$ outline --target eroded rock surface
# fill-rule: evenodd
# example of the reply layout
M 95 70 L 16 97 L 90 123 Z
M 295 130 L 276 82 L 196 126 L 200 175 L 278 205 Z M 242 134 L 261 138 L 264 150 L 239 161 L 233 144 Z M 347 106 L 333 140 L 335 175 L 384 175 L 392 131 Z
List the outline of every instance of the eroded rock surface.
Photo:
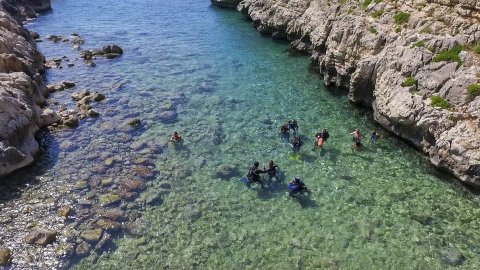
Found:
M 467 94 L 467 87 L 480 81 L 480 22 L 480 2 L 467 0 L 451 1 L 434 0 L 428 1 L 364 1 L 290 0 L 244 0 L 236 8 L 253 22 L 254 27 L 262 33 L 290 40 L 292 48 L 312 55 L 313 67 L 323 75 L 325 84 L 349 89 L 350 101 L 373 108 L 375 120 L 388 130 L 411 143 L 428 154 L 433 164 L 452 173 L 466 184 L 480 187 L 480 96 Z M 439 107 L 432 103 L 432 96 L 437 96 L 448 102 L 448 106 Z M 410 76 L 411 83 L 406 83 Z
M 31 33 L 22 26 L 20 10 L 13 5 L 14 1 L 2 0 L 0 4 L 0 177 L 33 162 L 33 156 L 39 151 L 39 146 L 34 137 L 35 132 L 41 127 L 51 124 L 59 119 L 53 111 L 43 109 L 47 92 L 41 75 L 44 71 L 44 56 L 38 52 Z M 34 1 L 38 11 L 45 9 L 45 1 Z

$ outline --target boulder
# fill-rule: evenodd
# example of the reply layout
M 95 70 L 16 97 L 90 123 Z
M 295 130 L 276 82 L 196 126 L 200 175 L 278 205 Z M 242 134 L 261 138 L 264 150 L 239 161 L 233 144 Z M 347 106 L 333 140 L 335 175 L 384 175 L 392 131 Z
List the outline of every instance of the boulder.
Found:
M 85 230 L 81 232 L 80 237 L 81 238 L 87 242 L 92 243 L 96 243 L 101 239 L 103 232 L 103 230 L 101 229 L 88 229 L 90 230 Z
M 78 116 L 74 115 L 69 115 L 64 119 L 62 120 L 63 124 L 64 125 L 72 128 L 78 126 L 79 122 L 79 120 Z
M 217 169 L 216 173 L 216 177 L 226 180 L 227 180 L 233 177 L 241 175 L 240 174 L 238 168 L 236 165 L 228 164 L 221 164 Z
M 76 247 L 75 252 L 75 254 L 80 257 L 83 257 L 89 254 L 92 248 L 91 245 L 84 241 L 83 241 Z
M 12 254 L 10 249 L 8 248 L 4 248 L 0 247 L 0 266 L 4 266 L 8 264 L 10 261 Z
M 54 123 L 57 123 L 61 119 L 56 112 L 55 112 L 51 109 L 47 108 L 43 110 L 43 111 L 40 115 L 38 120 L 37 120 L 40 127 L 44 127 L 50 125 Z
M 35 244 L 43 246 L 45 246 L 52 243 L 56 241 L 57 232 L 54 231 L 49 229 L 36 227 L 27 235 L 25 239 L 26 243 L 31 244 Z
M 123 49 L 118 46 L 119 45 L 112 44 L 111 45 L 107 45 L 103 47 L 102 51 L 106 54 L 114 54 L 119 55 L 123 54 Z
M 121 201 L 121 197 L 118 194 L 108 193 L 100 196 L 99 200 L 102 206 L 111 206 L 116 204 L 120 202 Z
M 159 114 L 159 120 L 163 123 L 173 123 L 177 121 L 178 114 L 177 113 L 175 110 L 167 110 L 169 111 L 164 111 Z
M 455 266 L 461 265 L 464 262 L 465 258 L 458 250 L 457 248 L 456 248 L 452 245 L 449 246 L 449 247 L 441 252 L 443 262 L 448 265 Z

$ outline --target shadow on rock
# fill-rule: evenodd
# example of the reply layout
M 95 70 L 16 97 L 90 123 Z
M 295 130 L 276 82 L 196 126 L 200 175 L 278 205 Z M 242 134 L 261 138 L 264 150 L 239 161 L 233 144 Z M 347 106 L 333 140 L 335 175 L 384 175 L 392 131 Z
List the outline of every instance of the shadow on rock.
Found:
M 23 188 L 27 185 L 36 185 L 40 182 L 36 177 L 42 175 L 47 171 L 54 166 L 58 159 L 60 148 L 58 141 L 49 132 L 41 130 L 36 136 L 40 146 L 40 150 L 36 157 L 37 160 L 31 165 L 9 175 L 0 180 L 0 201 L 4 201 L 13 199 L 19 197 L 23 191 Z

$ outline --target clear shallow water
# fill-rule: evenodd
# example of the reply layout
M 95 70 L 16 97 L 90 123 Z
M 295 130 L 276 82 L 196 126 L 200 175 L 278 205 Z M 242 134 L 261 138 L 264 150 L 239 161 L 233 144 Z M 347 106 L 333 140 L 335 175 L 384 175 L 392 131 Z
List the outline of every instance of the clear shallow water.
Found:
M 117 136 L 115 131 L 105 128 L 105 122 L 116 124 L 129 117 L 139 117 L 145 124 L 141 139 L 166 141 L 172 131 L 179 130 L 185 139 L 184 147 L 176 148 L 170 145 L 163 153 L 155 156 L 159 175 L 150 189 L 159 188 L 156 184 L 169 182 L 173 189 L 160 206 L 148 208 L 137 222 L 139 234 L 114 240 L 117 248 L 88 257 L 76 265 L 74 269 L 195 269 L 386 269 L 434 269 L 447 268 L 441 253 L 453 246 L 466 258 L 459 268 L 474 269 L 480 268 L 480 212 L 477 199 L 452 182 L 450 178 L 434 170 L 426 159 L 400 141 L 386 134 L 377 144 L 367 144 L 363 151 L 352 153 L 350 132 L 359 127 L 365 133 L 374 128 L 368 113 L 351 106 L 344 95 L 324 89 L 318 76 L 308 72 L 308 58 L 288 56 L 288 44 L 262 37 L 236 12 L 213 8 L 207 0 L 169 1 L 91 1 L 74 1 L 53 1 L 54 10 L 28 26 L 42 35 L 78 33 L 87 40 L 83 48 L 95 48 L 110 43 L 120 44 L 126 54 L 114 61 L 98 60 L 95 68 L 84 67 L 79 60 L 74 68 L 49 71 L 49 80 L 53 82 L 74 77 L 78 88 L 98 89 L 107 94 L 108 102 L 97 107 L 103 117 L 86 121 L 76 130 L 57 137 L 58 144 L 73 140 L 77 146 L 58 154 L 57 163 L 49 165 L 50 172 L 69 162 L 79 170 L 74 176 L 92 177 L 95 173 L 84 168 L 96 162 L 95 158 L 78 161 L 92 143 L 100 146 L 92 151 L 110 151 L 127 159 L 135 150 L 128 151 L 102 148 L 102 141 Z M 280 183 L 272 185 L 268 190 L 248 189 L 238 181 L 255 159 L 266 165 L 271 158 L 278 163 L 285 175 Z M 279 138 L 278 127 L 292 117 L 299 120 L 300 130 L 306 141 L 298 160 L 291 160 L 291 148 Z M 312 191 L 309 197 L 294 199 L 287 196 L 286 182 L 298 174 Z M 77 54 L 70 46 L 45 42 L 38 44 L 47 57 L 73 56 Z M 332 135 L 323 152 L 312 151 L 313 135 L 326 126 Z M 217 168 L 224 163 L 238 166 L 240 174 L 226 181 L 216 177 Z M 158 116 L 165 107 L 176 106 L 179 122 L 162 125 Z M 169 101 L 179 94 L 184 94 L 187 101 L 177 106 Z M 53 97 L 68 103 L 70 93 L 62 92 Z M 111 87 L 124 82 L 123 88 Z

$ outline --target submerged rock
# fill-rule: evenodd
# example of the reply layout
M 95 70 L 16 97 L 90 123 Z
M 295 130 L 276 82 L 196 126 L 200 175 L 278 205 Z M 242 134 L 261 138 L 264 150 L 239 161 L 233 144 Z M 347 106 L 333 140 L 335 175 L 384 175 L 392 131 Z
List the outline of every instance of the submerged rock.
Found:
M 441 252 L 443 262 L 449 265 L 456 266 L 463 264 L 465 258 L 458 250 L 458 249 L 451 245 L 446 249 Z
M 0 248 L 0 266 L 2 266 L 7 265 L 10 261 L 12 254 L 10 249 L 8 248 Z
M 91 245 L 84 241 L 82 241 L 77 247 L 75 251 L 75 254 L 78 256 L 82 257 L 88 255 L 91 249 L 92 249 Z
M 102 229 L 91 229 L 89 230 L 85 230 L 81 232 L 80 237 L 87 242 L 91 243 L 95 243 L 99 241 L 101 239 L 103 231 Z
M 36 244 L 40 245 L 45 246 L 52 243 L 56 241 L 57 232 L 44 228 L 35 228 L 26 236 L 25 241 L 29 244 Z
M 168 110 L 160 113 L 159 116 L 158 115 L 160 121 L 164 123 L 173 123 L 177 121 L 178 114 L 177 113 L 175 110 Z
M 121 199 L 121 197 L 117 194 L 108 193 L 108 194 L 101 195 L 99 199 L 102 206 L 110 206 L 119 203 Z
M 71 215 L 73 211 L 73 208 L 70 206 L 67 205 L 60 207 L 57 213 L 58 216 L 63 217 L 67 217 Z
M 240 174 L 240 173 L 237 166 L 236 165 L 226 164 L 222 164 L 217 168 L 216 175 L 217 177 L 222 179 L 227 180 L 233 177 L 241 175 Z

